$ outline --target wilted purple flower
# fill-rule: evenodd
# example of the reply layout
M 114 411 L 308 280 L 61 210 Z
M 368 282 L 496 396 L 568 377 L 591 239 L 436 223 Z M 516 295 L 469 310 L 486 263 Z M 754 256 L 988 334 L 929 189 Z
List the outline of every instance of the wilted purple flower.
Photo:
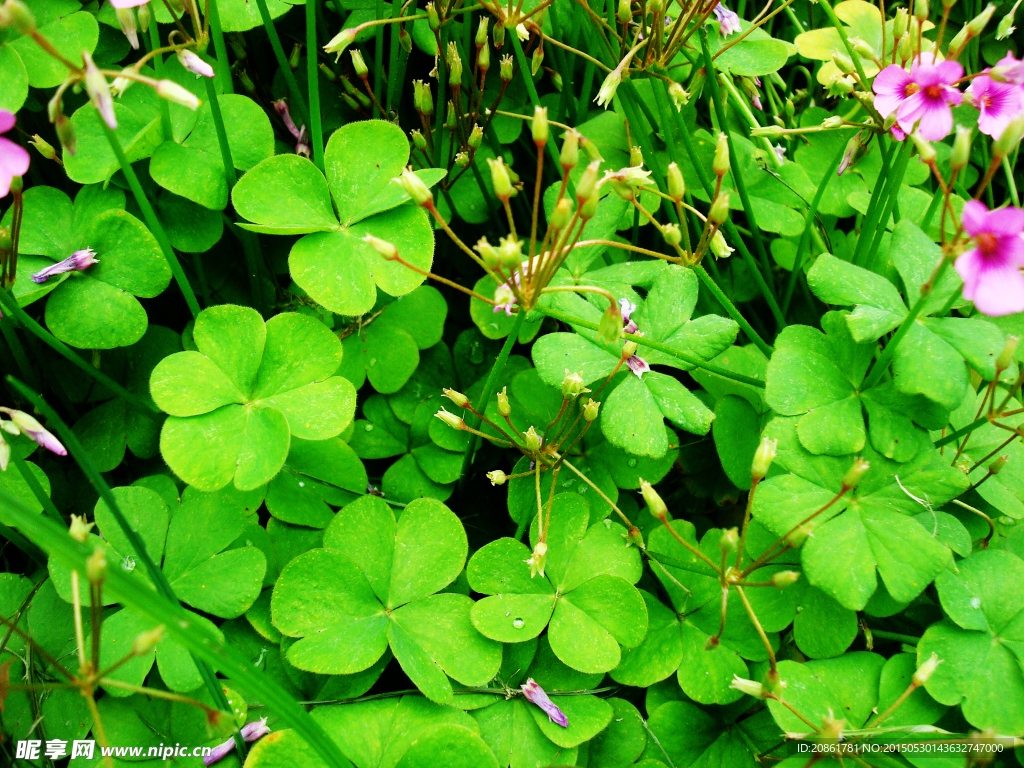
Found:
M 50 277 L 72 271 L 81 271 L 98 262 L 95 251 L 89 247 L 75 252 L 69 257 L 59 262 L 44 268 L 30 277 L 34 283 L 45 283 Z
M 977 247 L 960 255 L 955 262 L 955 269 L 964 281 L 963 296 L 974 303 L 979 312 L 992 316 L 1000 316 L 1024 311 L 1024 240 L 1024 209 L 1009 207 L 991 211 L 980 201 L 971 200 L 963 206 L 962 221 L 965 230 L 975 241 Z
M 635 354 L 626 359 L 626 364 L 630 370 L 638 376 L 638 378 L 642 378 L 643 373 L 650 372 L 651 368 L 649 364 L 639 356 Z
M 623 329 L 625 333 L 637 333 L 638 327 L 635 322 L 631 320 L 631 314 L 637 309 L 636 305 L 625 298 L 619 300 L 624 327 Z
M 530 677 L 525 684 L 520 686 L 526 699 L 540 708 L 548 715 L 550 722 L 554 722 L 562 727 L 568 727 L 568 720 L 566 716 L 550 699 L 542 687 Z
M 28 152 L 22 147 L 9 140 L 0 136 L 0 199 L 9 193 L 12 178 L 23 176 L 28 170 L 30 159 Z M 0 134 L 5 133 L 15 126 L 16 118 L 14 114 L 5 110 L 0 110 Z
M 248 723 L 241 728 L 240 732 L 245 742 L 250 743 L 259 739 L 271 731 L 266 725 L 266 717 L 262 719 Z M 233 736 L 212 749 L 211 753 L 203 757 L 204 766 L 209 766 L 224 758 L 236 748 Z
M 22 411 L 4 407 L 0 407 L 0 412 L 7 414 L 11 420 L 13 428 L 7 424 L 3 425 L 4 430 L 13 434 L 24 433 L 42 447 L 60 456 L 66 456 L 67 452 L 63 445 L 33 417 Z
M 104 121 L 111 130 L 117 130 L 117 120 L 115 115 L 113 101 L 108 82 L 95 64 L 90 54 L 86 51 L 82 54 L 85 67 L 84 85 L 92 103 Z
M 187 49 L 179 49 L 176 53 L 179 61 L 185 69 L 195 74 L 210 78 L 214 78 L 215 74 L 213 67 L 192 51 Z
M 287 102 L 283 98 L 273 103 L 275 111 L 279 116 L 285 125 L 286 129 L 292 134 L 296 141 L 296 154 L 309 158 L 311 153 L 307 138 L 306 127 L 297 128 L 292 120 Z
M 714 7 L 713 11 L 716 18 L 720 23 L 720 33 L 723 37 L 727 37 L 733 34 L 741 31 L 740 19 L 737 13 L 728 9 L 720 2 Z

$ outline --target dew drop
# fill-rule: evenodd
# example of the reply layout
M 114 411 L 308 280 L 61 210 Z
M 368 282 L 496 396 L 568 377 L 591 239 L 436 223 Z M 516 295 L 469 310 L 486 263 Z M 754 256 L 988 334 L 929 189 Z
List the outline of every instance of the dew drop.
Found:
M 521 618 L 518 617 L 513 620 L 513 627 L 517 629 L 521 629 L 525 625 L 525 621 Z
M 630 468 L 634 468 L 636 467 L 638 463 L 637 459 L 633 458 L 635 459 L 629 459 L 627 463 Z
M 577 487 L 577 492 L 582 495 L 586 493 L 588 489 L 588 485 L 582 483 Z
M 371 366 L 375 366 L 377 362 L 377 359 L 375 358 L 371 358 L 369 362 L 369 363 Z
M 366 432 L 370 432 L 374 430 L 374 425 L 371 423 L 367 423 L 364 428 Z
M 603 521 L 604 525 L 605 525 L 606 529 L 610 530 L 612 523 L 612 522 L 609 518 L 605 518 Z
M 301 482 L 301 480 L 298 484 L 300 488 L 304 487 L 304 482 Z
M 134 570 L 136 566 L 136 562 L 134 558 L 129 556 L 125 556 L 122 561 L 121 564 L 122 569 L 127 572 L 130 572 Z

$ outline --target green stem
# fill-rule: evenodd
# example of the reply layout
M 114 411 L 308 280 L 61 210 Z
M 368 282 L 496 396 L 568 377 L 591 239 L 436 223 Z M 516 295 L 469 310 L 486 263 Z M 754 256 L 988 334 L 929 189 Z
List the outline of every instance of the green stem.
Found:
M 869 254 L 869 246 L 877 229 L 881 226 L 884 233 L 884 223 L 881 212 L 887 205 L 888 198 L 894 191 L 893 182 L 898 174 L 902 179 L 901 166 L 904 170 L 906 165 L 904 158 L 909 158 L 912 141 L 905 140 L 901 148 L 893 171 L 885 182 L 879 179 L 875 190 L 877 198 L 873 201 L 874 205 L 870 207 L 863 223 L 852 261 L 855 265 L 864 266 L 865 259 Z
M 320 171 L 324 172 L 324 144 L 321 117 L 317 52 L 319 48 L 316 36 L 316 0 L 306 0 L 306 38 L 307 48 L 306 52 L 309 101 L 309 113 L 311 129 L 311 138 L 314 163 Z
M 738 111 L 744 118 L 751 128 L 757 128 L 761 127 L 747 102 L 746 97 L 736 87 L 731 78 L 727 76 L 723 78 L 722 82 L 729 93 L 732 104 L 738 105 Z M 777 168 L 783 165 L 768 137 L 762 135 L 761 141 L 765 149 L 768 160 Z M 766 94 L 769 93 L 768 87 L 772 84 L 770 80 L 766 79 Z
M 97 112 L 96 116 L 118 161 L 120 167 L 151 232 L 157 240 L 193 316 L 197 315 L 200 310 L 194 291 L 188 281 L 163 228 L 131 165 L 128 161 L 116 135 Z
M 520 330 L 525 320 L 526 312 L 520 309 L 509 333 L 486 379 L 479 399 L 476 404 L 476 411 L 484 414 L 487 403 L 494 394 L 498 378 L 502 371 L 514 345 L 517 341 Z M 468 444 L 464 456 L 460 476 L 460 484 L 465 481 L 475 453 L 481 443 L 481 438 L 477 436 L 471 438 Z M 466 421 L 467 425 L 474 429 L 479 428 L 480 420 L 472 413 Z M 513 29 L 512 36 L 516 34 Z
M 166 141 L 173 139 L 172 125 L 170 120 L 169 103 L 166 99 L 157 99 L 160 103 L 161 126 L 162 138 Z M 149 30 L 151 50 L 155 50 L 161 47 L 158 26 L 155 19 L 152 19 Z M 160 53 L 152 58 L 155 73 L 157 79 L 163 79 L 164 63 L 163 56 Z
M 222 113 L 212 79 L 206 79 L 206 89 L 217 136 L 224 171 L 229 190 L 233 189 L 237 181 L 237 175 Z M 267 309 L 265 300 L 262 294 L 258 267 L 259 261 L 253 247 L 254 235 L 248 233 L 252 237 L 239 236 L 243 249 L 249 281 L 251 294 L 254 305 L 263 316 L 267 316 Z
M 696 264 L 693 268 L 703 285 L 723 307 L 730 316 L 765 356 L 770 357 L 773 351 L 771 346 L 765 342 L 707 272 L 702 265 Z
M 264 28 L 267 34 L 280 70 L 292 95 L 294 102 L 293 106 L 298 106 L 303 117 L 310 114 L 306 103 L 287 58 L 267 6 L 266 0 L 256 0 Z
M 771 286 L 768 281 L 771 280 L 770 263 L 741 172 L 733 168 L 731 174 L 740 197 L 753 237 L 755 247 L 764 270 L 764 275 L 754 261 L 753 256 L 745 249 L 741 250 L 748 267 L 766 300 L 780 330 L 785 327 L 786 323 Z M 731 158 L 737 158 L 720 93 L 708 44 L 706 27 L 701 27 L 699 34 L 705 63 L 708 73 L 708 83 L 721 130 L 725 135 Z
M 765 388 L 765 383 L 758 379 L 739 374 L 704 360 L 696 356 L 665 344 L 634 334 L 625 334 L 625 337 L 641 346 L 649 347 L 677 358 L 688 364 L 718 376 L 759 388 Z M 538 306 L 534 308 L 546 315 L 571 325 L 598 331 L 598 324 L 568 314 L 558 310 L 542 306 Z M 766 354 L 770 355 L 771 349 Z
M 835 156 L 818 186 L 805 218 L 805 225 L 795 253 L 793 268 L 790 274 L 786 288 L 782 309 L 784 314 L 788 313 L 794 290 L 803 262 L 804 254 L 819 206 L 829 182 L 835 175 L 845 153 L 845 145 Z
M 168 634 L 202 660 L 203 667 L 213 663 L 229 678 L 239 680 L 254 697 L 277 714 L 282 723 L 295 729 L 331 768 L 349 768 L 350 764 L 343 756 L 335 743 L 301 706 L 278 685 L 253 668 L 251 660 L 244 658 L 221 638 L 195 620 L 195 616 L 146 585 L 139 574 L 125 572 L 118 568 L 108 568 L 106 586 L 117 599 L 157 624 L 163 624 Z M 28 538 L 36 542 L 56 561 L 73 570 L 85 572 L 87 560 L 92 555 L 92 546 L 71 539 L 65 527 L 29 510 L 20 500 L 0 489 L 0 506 Z M 230 711 L 224 702 L 225 711 Z
M 895 633 L 882 630 L 878 630 L 872 629 L 871 631 L 873 636 L 879 638 L 895 640 L 910 645 L 915 646 L 920 642 L 921 638 L 912 636 Z
M 870 249 L 867 255 L 866 266 L 874 270 L 874 261 L 880 247 L 882 238 L 886 231 L 890 217 L 898 201 L 898 194 L 911 154 L 909 147 L 911 142 L 907 141 L 907 145 L 903 149 L 897 159 L 889 181 L 886 200 L 881 216 L 875 227 Z M 893 222 L 898 222 L 898 216 Z
M 140 535 L 127 521 L 109 487 L 76 436 L 44 399 L 13 377 L 7 376 L 8 384 L 32 404 L 45 418 L 58 434 L 68 451 L 111 512 L 128 541 L 145 567 L 150 580 L 164 599 L 175 604 L 180 608 L 180 604 L 164 574 L 152 559 Z M 206 661 L 193 656 L 193 660 L 205 682 L 216 706 L 227 713 L 231 711 L 222 687 L 217 681 L 212 670 Z M 236 728 L 234 736 L 240 758 L 244 761 L 247 751 L 244 741 Z
M 374 93 L 375 97 L 373 109 L 373 118 L 382 117 L 379 106 L 382 97 L 383 71 L 384 25 L 378 25 L 375 29 L 374 87 Z M 384 19 L 384 0 L 376 0 L 376 10 L 374 19 Z M 398 0 L 394 0 L 393 7 L 401 4 Z M 446 52 L 442 50 L 438 53 L 443 57 Z M 310 3 L 316 0 L 305 0 Z
M 511 39 L 519 68 L 525 82 L 531 103 L 535 108 L 541 106 L 540 99 L 532 76 L 530 64 L 526 58 L 514 28 L 507 37 Z M 555 131 L 551 130 L 549 134 L 547 145 L 556 168 L 561 160 L 555 139 Z M 575 185 L 570 179 L 569 184 L 570 194 L 575 195 Z
M 940 448 L 957 440 L 963 436 L 971 433 L 976 429 L 988 423 L 988 416 L 982 416 L 971 423 L 943 437 L 935 442 L 935 447 Z
M 15 448 L 11 453 L 11 458 L 26 484 L 47 514 L 59 524 L 65 524 L 62 516 L 35 476 L 28 467 L 27 463 Z
M 82 359 L 71 349 L 53 336 L 27 314 L 6 291 L 0 290 L 0 302 L 5 312 L 9 312 L 27 330 L 89 376 L 105 386 L 114 394 L 145 413 L 160 413 L 156 406 L 130 391 L 107 375 Z
M 0 524 L 0 537 L 4 538 L 14 544 L 26 554 L 38 563 L 42 568 L 47 568 L 47 559 L 44 553 L 19 533 L 15 530 L 5 525 Z
M 208 0 L 208 17 L 217 61 L 216 72 L 217 78 L 221 85 L 222 92 L 228 94 L 233 93 L 233 86 L 226 45 L 216 0 Z
M 0 332 L 4 337 L 17 366 L 26 380 L 35 385 L 39 382 L 38 372 L 33 368 L 17 334 L 14 323 L 8 318 L 0 318 Z M 7 294 L 0 288 L 0 296 Z

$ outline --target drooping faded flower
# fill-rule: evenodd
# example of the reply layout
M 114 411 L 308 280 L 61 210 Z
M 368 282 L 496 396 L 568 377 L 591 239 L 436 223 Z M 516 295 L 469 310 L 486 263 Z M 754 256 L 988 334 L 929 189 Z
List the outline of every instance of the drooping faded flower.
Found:
M 31 276 L 31 280 L 36 283 L 44 283 L 52 276 L 74 271 L 81 271 L 98 262 L 95 251 L 91 248 L 87 248 L 75 252 L 67 258 L 59 262 L 44 268 Z
M 104 121 L 111 130 L 117 130 L 117 120 L 115 115 L 113 101 L 108 82 L 95 64 L 90 54 L 85 50 L 82 55 L 85 66 L 84 86 L 92 103 Z
M 239 730 L 245 742 L 252 743 L 270 732 L 270 728 L 266 724 L 266 718 L 248 723 Z M 210 766 L 227 756 L 235 749 L 235 743 L 233 738 L 229 738 L 224 742 L 213 748 L 209 754 L 203 757 L 204 766 Z
M 720 23 L 720 33 L 723 37 L 727 37 L 733 34 L 741 31 L 740 19 L 737 13 L 727 8 L 720 2 L 714 7 L 713 11 L 716 18 Z
M 28 170 L 30 159 L 28 152 L 24 148 L 0 135 L 0 199 L 9 193 L 11 184 L 13 178 L 23 176 Z M 0 110 L 0 134 L 10 131 L 15 126 L 16 118 L 14 114 L 5 110 Z
M 986 74 L 981 74 L 972 81 L 966 92 L 967 100 L 979 110 L 978 125 L 979 131 L 994 138 L 998 138 L 1010 123 L 1024 108 L 1024 88 L 1013 83 L 996 81 Z
M 627 358 L 626 363 L 627 367 L 640 378 L 642 378 L 643 373 L 650 372 L 651 368 L 649 364 L 639 356 L 634 354 Z
M 568 727 L 568 720 L 566 716 L 550 699 L 542 687 L 531 678 L 528 678 L 525 684 L 520 686 L 526 699 L 537 706 L 547 714 L 550 722 L 556 723 L 562 727 Z
M 637 307 L 635 303 L 630 302 L 626 297 L 619 300 L 619 304 L 621 311 L 623 326 L 623 332 L 628 333 L 636 333 L 639 328 L 631 318 L 631 314 L 636 311 Z
M 309 158 L 311 154 L 311 149 L 308 143 L 306 127 L 297 128 L 292 120 L 287 102 L 283 98 L 273 103 L 275 111 L 282 120 L 287 130 L 292 134 L 296 141 L 296 154 Z
M 965 204 L 962 213 L 962 221 L 965 231 L 973 238 L 976 247 L 961 254 L 955 262 L 955 269 L 964 281 L 963 296 L 974 303 L 979 311 L 989 316 L 1000 316 L 1024 311 L 1024 236 L 1024 210 L 1011 207 L 990 211 L 982 202 L 972 200 Z
M 963 77 L 963 67 L 955 61 L 934 62 L 934 57 L 923 54 L 918 62 L 913 65 L 909 73 L 898 65 L 891 65 L 882 70 L 876 77 L 872 87 L 876 95 L 874 105 L 881 115 L 886 118 L 895 111 L 898 118 L 893 132 L 901 139 L 917 125 L 920 136 L 929 141 L 939 141 L 949 134 L 953 126 L 951 105 L 959 105 L 964 95 L 953 85 Z
M 215 74 L 213 67 L 201 58 L 193 51 L 186 49 L 179 49 L 176 54 L 179 61 L 185 69 L 195 74 L 209 78 L 213 78 Z
M 4 407 L 0 407 L 0 413 L 6 413 L 12 422 L 3 424 L 3 430 L 15 435 L 23 433 L 32 439 L 40 446 L 60 456 L 67 456 L 67 451 L 57 438 L 48 431 L 33 417 L 22 411 Z

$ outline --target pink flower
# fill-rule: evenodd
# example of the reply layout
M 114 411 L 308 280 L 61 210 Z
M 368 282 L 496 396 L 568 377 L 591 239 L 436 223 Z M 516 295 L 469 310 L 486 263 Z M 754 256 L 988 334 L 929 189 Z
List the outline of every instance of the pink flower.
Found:
M 1024 274 L 1020 271 L 1024 266 L 1024 210 L 1011 207 L 991 211 L 981 202 L 972 200 L 965 204 L 962 213 L 962 221 L 965 231 L 975 240 L 976 248 L 965 252 L 956 259 L 955 268 L 964 281 L 963 296 L 974 303 L 979 311 L 989 316 L 1000 316 L 1024 311 Z
M 60 456 L 66 456 L 67 452 L 63 445 L 33 417 L 22 411 L 4 407 L 0 407 L 0 412 L 7 414 L 11 420 L 11 424 L 3 423 L 3 430 L 15 435 L 23 433 L 32 439 L 40 446 Z
M 651 367 L 647 362 L 637 355 L 634 354 L 626 360 L 627 367 L 640 378 L 642 378 L 642 374 L 651 371 Z
M 179 61 L 185 69 L 195 74 L 209 78 L 213 78 L 215 74 L 213 67 L 192 51 L 187 49 L 181 49 L 176 52 L 177 57 Z
M 31 276 L 32 281 L 36 283 L 45 283 L 49 277 L 73 271 L 81 271 L 98 262 L 95 252 L 91 247 L 74 252 L 70 257 L 43 269 Z
M 928 56 L 917 62 L 908 73 L 898 65 L 889 65 L 877 75 L 873 84 L 875 95 L 875 107 L 884 118 L 895 112 L 897 116 L 897 125 L 902 133 L 910 133 L 918 123 L 921 138 L 931 141 L 942 140 L 952 129 L 953 124 L 950 104 L 957 105 L 962 102 L 962 94 L 953 86 L 963 75 L 963 67 L 955 61 L 944 61 L 934 65 Z
M 720 33 L 723 38 L 741 31 L 740 19 L 737 13 L 728 9 L 720 2 L 714 7 L 713 11 L 716 18 L 720 23 Z
M 251 722 L 242 727 L 240 732 L 245 742 L 250 743 L 269 733 L 270 729 L 266 725 L 266 717 L 260 720 Z M 233 737 L 212 749 L 211 753 L 203 757 L 204 766 L 210 766 L 227 756 L 235 749 L 235 743 Z
M 980 132 L 995 138 L 999 137 L 1014 117 L 1024 109 L 1024 88 L 1013 83 L 993 81 L 988 75 L 982 74 L 975 78 L 967 90 L 968 100 L 979 110 L 978 127 Z
M 995 75 L 1001 81 L 1013 83 L 1019 86 L 1024 86 L 1024 60 L 1018 60 L 1011 53 L 1007 53 L 1007 55 L 997 63 L 995 67 L 991 68 L 991 74 Z
M 28 153 L 24 148 L 0 135 L 0 198 L 4 197 L 9 193 L 12 178 L 23 176 L 28 170 L 30 158 Z M 16 118 L 14 114 L 5 110 L 0 110 L 0 134 L 10 131 L 15 126 Z
M 637 309 L 636 305 L 625 298 L 619 299 L 619 305 L 621 309 L 622 320 L 624 325 L 623 329 L 625 333 L 637 333 L 638 327 L 635 322 L 631 320 L 631 314 Z
M 146 4 L 149 0 L 110 0 L 112 6 L 116 9 L 124 9 L 137 7 Z
M 521 686 L 524 696 L 527 700 L 536 705 L 548 715 L 550 722 L 553 722 L 563 727 L 568 727 L 568 720 L 564 713 L 552 702 L 542 687 L 531 678 L 529 678 L 526 683 Z

